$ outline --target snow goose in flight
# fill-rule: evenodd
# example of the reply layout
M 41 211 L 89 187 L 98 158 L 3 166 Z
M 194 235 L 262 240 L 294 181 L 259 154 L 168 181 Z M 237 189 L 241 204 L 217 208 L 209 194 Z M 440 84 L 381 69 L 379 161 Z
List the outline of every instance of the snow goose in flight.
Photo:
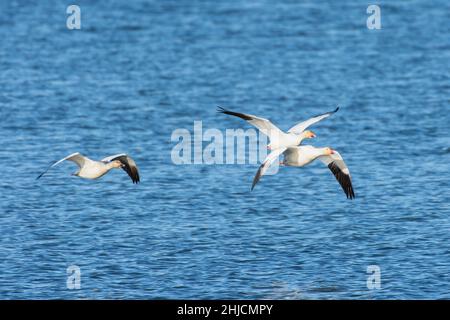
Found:
M 280 165 L 302 167 L 318 159 L 328 166 L 345 193 L 348 199 L 352 199 L 356 197 L 353 189 L 350 172 L 341 155 L 336 151 L 328 147 L 322 148 L 318 148 L 307 145 L 304 146 L 299 146 L 288 148 L 284 153 L 284 161 L 280 162 Z M 255 179 L 259 180 L 260 176 L 259 177 L 255 177 Z
M 77 152 L 70 155 L 56 162 L 50 166 L 36 178 L 38 179 L 41 177 L 51 168 L 66 160 L 71 161 L 78 165 L 79 170 L 72 175 L 87 179 L 96 179 L 101 177 L 107 173 L 112 169 L 117 168 L 122 168 L 130 177 L 133 183 L 139 183 L 140 179 L 137 165 L 132 158 L 125 154 L 119 154 L 107 157 L 99 161 L 92 160 Z
M 265 135 L 269 138 L 270 142 L 267 148 L 270 150 L 275 150 L 281 148 L 286 148 L 299 145 L 305 138 L 314 138 L 315 134 L 311 131 L 306 129 L 310 126 L 328 117 L 339 110 L 339 106 L 333 111 L 318 115 L 307 120 L 299 123 L 289 129 L 286 133 L 282 131 L 267 119 L 258 117 L 253 115 L 240 113 L 227 110 L 221 107 L 218 107 L 218 112 L 238 117 L 245 120 L 260 130 Z

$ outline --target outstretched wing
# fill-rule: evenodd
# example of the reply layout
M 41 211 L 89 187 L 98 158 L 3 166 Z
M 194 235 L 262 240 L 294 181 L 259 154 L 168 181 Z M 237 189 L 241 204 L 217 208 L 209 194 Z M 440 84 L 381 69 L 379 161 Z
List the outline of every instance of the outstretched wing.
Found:
M 273 140 L 273 137 L 282 135 L 283 133 L 282 131 L 267 119 L 254 116 L 253 115 L 240 113 L 227 110 L 221 107 L 218 107 L 218 112 L 226 114 L 235 116 L 247 121 L 247 122 L 251 124 L 260 130 L 264 134 L 269 137 L 269 139 Z
M 273 162 L 273 161 L 277 159 L 279 155 L 283 153 L 286 149 L 287 148 L 280 148 L 273 150 L 266 158 L 259 168 L 253 180 L 251 190 L 253 190 L 255 186 L 259 181 Z
M 100 161 L 105 162 L 109 162 L 113 161 L 118 160 L 123 164 L 123 169 L 129 176 L 132 180 L 136 184 L 140 182 L 140 178 L 138 168 L 134 160 L 126 154 L 119 154 L 111 156 L 105 158 Z
M 289 133 L 300 134 L 304 131 L 310 126 L 328 117 L 339 110 L 339 106 L 333 111 L 331 111 L 311 118 L 296 125 L 288 130 Z
M 322 156 L 318 157 L 323 163 L 327 165 L 341 186 L 346 195 L 348 199 L 352 199 L 356 197 L 353 189 L 350 172 L 348 168 L 343 160 L 342 156 L 335 150 L 334 153 L 328 156 Z
M 84 156 L 77 152 L 76 152 L 60 160 L 59 160 L 51 165 L 42 173 L 35 179 L 37 179 L 41 178 L 48 170 L 62 162 L 68 160 L 66 161 L 71 161 L 77 164 L 79 168 L 83 167 L 84 164 L 86 159 Z

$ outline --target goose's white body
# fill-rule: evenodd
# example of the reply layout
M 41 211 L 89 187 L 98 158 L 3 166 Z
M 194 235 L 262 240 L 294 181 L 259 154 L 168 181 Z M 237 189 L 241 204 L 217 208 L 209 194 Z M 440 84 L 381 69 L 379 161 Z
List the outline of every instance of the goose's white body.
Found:
M 284 148 L 288 148 L 288 147 L 300 145 L 303 140 L 307 138 L 305 132 L 303 132 L 299 134 L 282 132 L 281 130 L 276 130 L 268 133 L 270 134 L 268 136 L 270 140 L 269 149 L 270 150 L 274 150 Z
M 324 155 L 322 148 L 316 148 L 312 146 L 306 145 L 304 146 L 300 146 L 293 148 L 288 148 L 284 153 L 284 161 L 281 163 L 288 166 L 294 166 L 301 167 L 306 165 L 310 163 L 320 156 Z
M 99 161 L 95 161 L 88 158 L 85 158 L 85 162 L 84 164 L 74 175 L 78 176 L 82 178 L 91 179 L 96 179 L 101 177 L 107 173 L 113 168 L 110 163 L 104 163 Z

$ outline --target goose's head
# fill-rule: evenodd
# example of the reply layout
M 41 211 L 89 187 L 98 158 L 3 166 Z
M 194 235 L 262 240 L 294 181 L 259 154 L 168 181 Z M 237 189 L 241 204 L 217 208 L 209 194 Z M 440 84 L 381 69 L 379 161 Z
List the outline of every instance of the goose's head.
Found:
M 324 148 L 324 155 L 330 155 L 335 153 L 334 150 L 329 147 L 325 147 L 327 148 Z
M 304 132 L 304 137 L 309 139 L 314 138 L 316 137 L 315 133 L 309 130 L 308 130 Z

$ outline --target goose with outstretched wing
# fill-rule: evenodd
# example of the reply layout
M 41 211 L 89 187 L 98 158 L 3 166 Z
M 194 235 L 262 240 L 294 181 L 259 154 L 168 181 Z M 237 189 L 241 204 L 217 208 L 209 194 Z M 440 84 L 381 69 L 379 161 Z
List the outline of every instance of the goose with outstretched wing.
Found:
M 126 154 L 119 154 L 105 158 L 100 161 L 92 160 L 78 152 L 70 155 L 52 164 L 42 173 L 36 178 L 38 179 L 48 172 L 48 170 L 65 161 L 69 161 L 73 162 L 78 166 L 78 170 L 72 175 L 87 179 L 96 179 L 101 177 L 107 173 L 112 169 L 121 168 L 129 175 L 133 183 L 139 183 L 140 180 L 138 168 L 134 160 Z
M 324 119 L 337 112 L 339 110 L 339 106 L 333 111 L 327 112 L 311 118 L 305 121 L 299 123 L 291 128 L 286 132 L 284 132 L 267 119 L 248 114 L 240 113 L 227 110 L 221 107 L 218 107 L 218 112 L 229 115 L 235 116 L 245 120 L 260 130 L 265 135 L 269 138 L 270 142 L 267 148 L 270 150 L 274 150 L 280 148 L 285 148 L 300 145 L 303 140 L 317 137 L 312 131 L 306 129 L 310 126 Z
M 351 199 L 355 198 L 355 195 L 352 183 L 350 172 L 342 157 L 339 152 L 328 147 L 322 148 L 318 148 L 308 145 L 300 146 L 289 148 L 284 152 L 284 160 L 279 164 L 283 166 L 290 166 L 303 167 L 318 159 L 324 163 L 330 170 L 333 174 L 343 190 L 347 198 Z

